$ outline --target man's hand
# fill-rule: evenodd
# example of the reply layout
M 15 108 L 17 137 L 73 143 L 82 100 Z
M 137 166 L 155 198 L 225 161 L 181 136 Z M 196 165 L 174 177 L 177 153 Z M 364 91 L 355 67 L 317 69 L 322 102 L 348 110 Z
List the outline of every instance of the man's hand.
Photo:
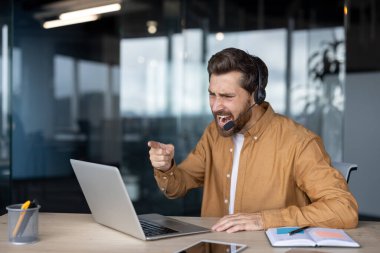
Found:
M 222 231 L 226 231 L 227 233 L 231 233 L 239 231 L 250 230 L 262 230 L 263 228 L 263 224 L 261 214 L 257 213 L 239 213 L 237 214 L 227 215 L 220 219 L 212 228 L 213 231 L 221 232 Z
M 153 141 L 148 141 L 148 145 L 150 148 L 149 154 L 150 156 L 151 163 L 153 167 L 162 171 L 166 171 L 170 169 L 172 165 L 172 161 L 174 156 L 174 146 L 171 144 L 165 144 Z

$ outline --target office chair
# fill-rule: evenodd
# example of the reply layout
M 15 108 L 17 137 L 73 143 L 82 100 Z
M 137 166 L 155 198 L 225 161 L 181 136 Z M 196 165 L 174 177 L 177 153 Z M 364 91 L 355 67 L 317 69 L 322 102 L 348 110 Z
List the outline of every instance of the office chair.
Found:
M 341 173 L 345 178 L 347 182 L 348 183 L 350 176 L 351 172 L 358 169 L 358 165 L 351 163 L 338 162 L 334 161 L 333 163 L 332 161 L 332 166 L 341 172 Z

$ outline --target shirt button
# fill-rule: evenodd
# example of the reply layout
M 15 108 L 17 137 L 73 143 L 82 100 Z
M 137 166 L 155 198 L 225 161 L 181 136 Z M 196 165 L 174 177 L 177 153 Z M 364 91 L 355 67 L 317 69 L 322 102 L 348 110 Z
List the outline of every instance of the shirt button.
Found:
M 161 188 L 161 191 L 165 191 L 165 188 Z
M 230 174 L 227 174 L 227 178 L 230 178 Z
M 173 174 L 173 172 L 170 172 L 171 177 Z
M 233 151 L 233 149 L 231 147 L 229 151 L 232 153 Z
M 224 202 L 225 203 L 227 204 L 228 203 L 228 199 L 225 199 Z
M 168 178 L 165 176 L 162 178 L 165 180 Z
M 256 136 L 253 137 L 255 141 L 256 140 L 259 138 Z

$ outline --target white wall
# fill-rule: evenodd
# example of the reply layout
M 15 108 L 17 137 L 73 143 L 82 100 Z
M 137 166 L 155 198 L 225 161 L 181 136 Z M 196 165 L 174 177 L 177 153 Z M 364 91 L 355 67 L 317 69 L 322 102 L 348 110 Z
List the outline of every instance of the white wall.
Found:
M 372 72 L 370 73 L 361 73 L 347 74 L 346 85 L 344 132 L 344 149 L 343 153 L 344 161 L 358 164 L 358 170 L 351 175 L 349 185 L 351 190 L 359 202 L 359 214 L 380 217 L 380 97 L 380 72 Z

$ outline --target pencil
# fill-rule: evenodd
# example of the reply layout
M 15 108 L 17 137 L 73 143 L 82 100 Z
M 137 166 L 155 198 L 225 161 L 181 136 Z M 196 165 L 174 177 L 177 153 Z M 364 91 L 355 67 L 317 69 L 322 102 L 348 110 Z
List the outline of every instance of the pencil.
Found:
M 25 211 L 21 211 L 20 214 L 19 218 L 14 229 L 13 230 L 12 235 L 14 238 L 17 234 L 21 224 L 23 220 L 25 215 Z M 27 201 L 21 206 L 21 210 L 25 210 L 28 209 L 29 206 L 31 202 L 29 200 Z

